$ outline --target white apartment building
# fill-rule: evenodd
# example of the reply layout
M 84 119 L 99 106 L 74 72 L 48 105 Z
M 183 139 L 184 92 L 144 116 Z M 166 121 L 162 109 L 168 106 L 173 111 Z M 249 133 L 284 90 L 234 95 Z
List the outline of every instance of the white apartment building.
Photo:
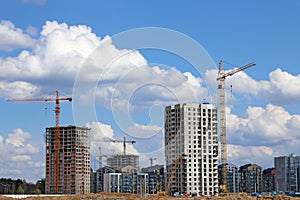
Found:
M 208 103 L 200 104 L 194 104 L 184 103 L 166 107 L 165 110 L 165 150 L 167 183 L 169 183 L 172 175 L 171 186 L 170 184 L 169 193 L 173 193 L 177 192 L 191 194 L 195 193 L 208 196 L 218 195 L 218 139 L 217 110 L 216 106 Z

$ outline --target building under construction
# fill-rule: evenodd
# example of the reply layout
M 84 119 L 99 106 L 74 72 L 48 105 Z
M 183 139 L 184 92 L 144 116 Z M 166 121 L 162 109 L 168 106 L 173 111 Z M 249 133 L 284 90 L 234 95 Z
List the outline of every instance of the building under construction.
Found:
M 121 169 L 128 166 L 131 166 L 137 169 L 138 171 L 139 167 L 139 156 L 137 155 L 130 155 L 128 154 L 124 155 L 120 154 L 116 154 L 116 155 L 111 156 L 107 158 L 107 165 L 112 168 L 119 170 L 123 170 Z
M 67 126 L 65 127 L 59 127 L 59 146 L 58 144 L 59 159 L 56 159 L 56 131 L 56 127 L 46 128 L 46 176 L 45 189 L 47 194 L 84 194 L 90 192 L 90 134 L 90 129 L 86 127 Z
M 169 193 L 179 192 L 183 194 L 198 194 L 207 196 L 218 195 L 218 151 L 217 110 L 216 106 L 208 103 L 196 104 L 184 103 L 166 107 L 165 110 L 165 149 L 167 186 L 166 191 Z

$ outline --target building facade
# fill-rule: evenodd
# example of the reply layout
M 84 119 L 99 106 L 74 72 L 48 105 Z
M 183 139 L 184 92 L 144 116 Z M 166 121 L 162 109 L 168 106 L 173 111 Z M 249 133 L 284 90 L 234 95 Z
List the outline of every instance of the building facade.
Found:
M 146 173 L 107 173 L 105 174 L 104 175 L 104 179 L 103 186 L 104 192 L 111 193 L 128 193 L 143 194 L 147 194 L 149 193 L 148 188 L 148 174 Z
M 166 107 L 165 110 L 165 146 L 166 174 L 167 186 L 166 190 L 170 193 L 173 193 L 177 192 L 191 194 L 195 193 L 208 196 L 214 195 L 218 195 L 218 143 L 217 110 L 216 106 L 209 104 L 192 104 L 184 103 Z
M 233 193 L 241 192 L 240 191 L 240 175 L 238 166 L 235 165 L 231 163 L 227 163 L 226 165 L 227 183 L 227 188 L 228 192 Z M 223 181 L 222 173 L 223 169 L 223 165 L 222 164 L 218 166 L 219 176 L 219 183 L 222 183 Z
M 281 191 L 285 192 L 288 191 L 295 192 L 299 192 L 300 190 L 300 156 L 296 156 L 292 154 L 288 156 L 276 157 L 274 158 L 275 168 L 275 187 L 276 191 Z
M 59 157 L 60 158 L 56 159 L 56 151 L 55 147 L 56 139 L 56 128 L 54 127 L 46 128 L 46 176 L 45 189 L 47 194 L 81 194 L 90 193 L 90 143 L 89 139 L 90 135 L 90 129 L 85 127 L 69 126 L 65 127 L 59 127 Z M 56 167 L 58 164 L 58 171 L 56 174 Z M 57 160 L 58 162 L 56 166 Z
M 162 165 L 154 165 L 156 166 L 145 167 L 147 168 L 142 168 L 141 171 L 143 173 L 148 173 L 148 188 L 149 194 L 156 194 L 160 192 L 165 191 L 165 181 L 164 166 Z
M 96 180 L 95 193 L 105 192 L 104 191 L 104 175 L 110 173 L 117 173 L 118 171 L 118 170 L 111 168 L 107 166 L 103 167 L 102 167 L 98 169 L 95 173 L 96 173 Z
M 241 186 L 240 191 L 250 193 L 263 192 L 262 183 L 262 167 L 259 166 L 255 164 L 247 164 L 240 167 L 240 182 Z
M 264 170 L 263 169 L 262 179 L 262 183 L 263 191 L 266 192 L 271 192 L 275 191 L 275 168 L 269 168 Z
M 107 158 L 107 165 L 110 167 L 115 169 L 120 170 L 125 167 L 130 166 L 134 167 L 135 168 L 139 169 L 139 156 L 137 155 L 130 155 L 128 154 L 124 155 L 116 154 L 118 155 L 114 155 Z

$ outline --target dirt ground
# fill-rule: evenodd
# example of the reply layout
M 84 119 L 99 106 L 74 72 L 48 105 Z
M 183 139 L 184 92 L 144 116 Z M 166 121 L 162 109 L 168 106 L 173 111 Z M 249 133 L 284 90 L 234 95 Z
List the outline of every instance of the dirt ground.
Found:
M 155 200 L 167 200 L 172 199 L 177 200 L 181 199 L 190 200 L 240 200 L 254 200 L 258 199 L 265 200 L 300 200 L 300 198 L 295 198 L 287 196 L 280 195 L 264 197 L 239 196 L 216 197 L 176 197 L 160 196 L 156 196 L 150 195 L 146 197 L 143 198 L 138 195 L 132 194 L 116 194 L 112 193 L 112 194 L 99 193 L 97 194 L 73 195 L 63 196 L 40 196 L 23 198 L 21 199 L 30 200 L 35 200 L 39 199 L 44 200 L 136 200 L 140 199 Z M 0 196 L 0 200 L 11 200 L 16 199 L 11 197 Z

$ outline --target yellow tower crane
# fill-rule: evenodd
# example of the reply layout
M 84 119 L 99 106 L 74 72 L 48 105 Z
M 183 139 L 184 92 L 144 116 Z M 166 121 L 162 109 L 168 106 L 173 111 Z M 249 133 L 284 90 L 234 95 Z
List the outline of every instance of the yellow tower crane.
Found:
M 224 193 L 228 192 L 227 187 L 227 174 L 226 169 L 227 157 L 227 153 L 226 132 L 226 113 L 225 108 L 226 110 L 225 93 L 225 80 L 226 78 L 246 69 L 256 65 L 254 62 L 251 63 L 239 68 L 233 70 L 226 73 L 225 72 L 222 66 L 222 59 L 219 63 L 219 70 L 218 74 L 217 81 L 219 81 L 218 88 L 219 92 L 220 110 L 220 121 L 221 127 L 220 125 L 221 134 L 220 132 L 221 148 L 221 152 L 222 172 L 222 179 L 223 181 L 220 187 L 222 191 Z

